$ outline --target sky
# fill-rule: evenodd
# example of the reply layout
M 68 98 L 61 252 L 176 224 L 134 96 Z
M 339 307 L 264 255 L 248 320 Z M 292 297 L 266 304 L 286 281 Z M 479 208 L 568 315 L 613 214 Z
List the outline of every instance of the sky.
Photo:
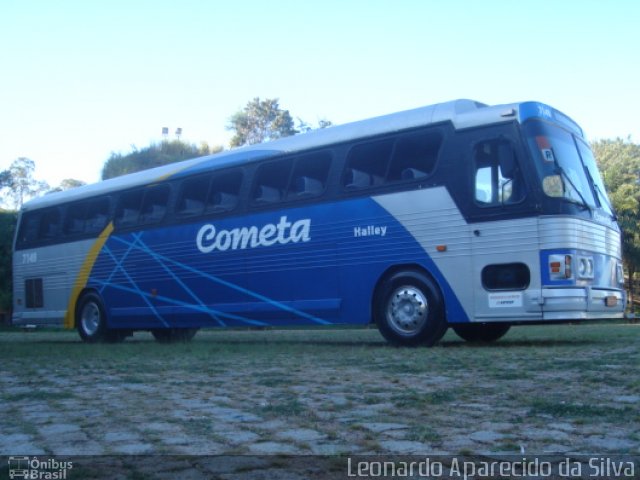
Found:
M 630 136 L 633 142 L 640 143 L 640 3 L 636 0 L 274 0 L 268 1 L 233 0 L 0 0 L 0 170 L 6 169 L 18 157 L 28 157 L 36 163 L 35 177 L 57 187 L 67 177 L 92 183 L 100 180 L 101 168 L 112 152 L 126 153 L 162 140 L 162 127 L 168 127 L 172 139 L 177 128 L 182 128 L 182 141 L 228 146 L 231 135 L 227 128 L 230 117 L 254 97 L 279 99 L 281 108 L 313 125 L 323 118 L 339 124 L 459 98 L 469 98 L 492 105 L 537 99 L 558 109 L 578 122 L 591 140 Z

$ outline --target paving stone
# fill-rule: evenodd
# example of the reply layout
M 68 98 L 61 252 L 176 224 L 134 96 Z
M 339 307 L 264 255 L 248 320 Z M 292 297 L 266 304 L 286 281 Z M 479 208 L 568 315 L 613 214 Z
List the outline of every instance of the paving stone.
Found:
M 151 444 L 143 443 L 127 443 L 123 444 L 120 444 L 112 447 L 115 452 L 122 454 L 131 455 L 135 455 L 148 454 L 153 452 L 154 448 Z
M 214 416 L 222 419 L 228 422 L 257 422 L 263 420 L 258 416 L 248 412 L 244 412 L 233 408 L 223 407 L 212 407 L 210 406 L 206 409 L 208 413 Z
M 482 442 L 494 442 L 505 438 L 505 435 L 494 431 L 489 430 L 480 431 L 474 432 L 468 436 L 469 438 L 475 441 Z
M 276 431 L 280 431 L 285 429 L 289 427 L 288 423 L 281 420 L 271 420 L 267 421 L 261 422 L 256 427 L 262 430 Z
M 371 431 L 375 433 L 380 433 L 392 430 L 398 430 L 405 429 L 409 428 L 408 425 L 399 423 L 383 423 L 379 422 L 377 423 L 374 422 L 370 423 L 360 423 L 359 425 L 366 429 Z
M 379 442 L 381 447 L 390 452 L 400 454 L 426 454 L 432 451 L 431 447 L 420 442 L 405 440 L 383 440 Z
M 572 449 L 571 447 L 564 445 L 556 444 L 552 444 L 546 446 L 542 448 L 542 452 L 545 453 L 565 453 L 571 451 Z
M 618 396 L 614 397 L 614 401 L 624 403 L 631 403 L 633 404 L 640 403 L 640 396 L 636 395 L 621 395 L 623 396 Z
M 68 433 L 80 431 L 80 427 L 75 424 L 67 424 L 63 423 L 61 424 L 55 424 L 47 425 L 39 427 L 39 431 L 42 435 L 49 436 L 56 436 Z
M 634 448 L 635 446 L 637 449 L 637 444 L 629 440 L 624 439 L 616 437 L 588 437 L 587 442 L 591 445 L 598 448 L 611 451 L 618 452 Z
M 522 432 L 523 436 L 529 439 L 538 440 L 560 440 L 560 441 L 569 439 L 569 435 L 565 431 L 546 429 L 531 428 L 527 428 Z
M 312 429 L 300 428 L 302 429 L 292 429 L 283 431 L 276 434 L 276 437 L 281 439 L 294 441 L 301 442 L 307 442 L 320 440 L 326 438 L 326 435 Z
M 233 445 L 239 445 L 254 442 L 260 439 L 260 435 L 250 431 L 242 430 L 228 430 L 224 431 L 216 431 L 216 435 L 225 439 L 229 443 Z
M 0 450 L 0 454 L 7 455 L 7 456 L 14 455 L 43 455 L 46 453 L 43 448 L 29 441 L 22 441 L 14 444 L 10 446 L 5 446 Z
M 119 442 L 136 441 L 140 439 L 140 437 L 138 434 L 131 432 L 107 432 L 104 437 L 105 442 Z
M 354 446 L 348 446 L 343 444 L 335 443 L 311 443 L 309 447 L 313 455 L 338 455 L 357 452 L 359 449 Z
M 572 432 L 576 430 L 576 427 L 568 423 L 562 422 L 553 422 L 555 423 L 550 423 L 548 424 L 548 428 L 554 430 L 561 430 L 567 432 Z

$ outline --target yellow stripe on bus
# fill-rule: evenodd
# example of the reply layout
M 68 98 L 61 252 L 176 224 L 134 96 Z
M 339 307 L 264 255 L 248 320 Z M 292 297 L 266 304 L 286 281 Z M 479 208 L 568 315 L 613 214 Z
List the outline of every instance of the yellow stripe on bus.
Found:
M 75 281 L 70 297 L 64 321 L 64 328 L 74 328 L 75 318 L 75 306 L 81 291 L 85 288 L 91 271 L 101 250 L 114 229 L 113 222 L 110 222 L 107 226 L 101 233 L 89 251 Z

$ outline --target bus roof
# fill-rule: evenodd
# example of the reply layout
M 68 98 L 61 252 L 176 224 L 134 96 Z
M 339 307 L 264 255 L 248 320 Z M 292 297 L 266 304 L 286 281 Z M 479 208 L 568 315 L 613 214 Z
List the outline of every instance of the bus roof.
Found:
M 129 174 L 61 192 L 51 193 L 24 203 L 23 210 L 31 210 L 67 202 L 71 202 L 139 186 L 149 185 L 171 179 L 252 162 L 285 153 L 293 153 L 348 141 L 437 123 L 450 122 L 458 129 L 516 120 L 521 122 L 534 117 L 557 122 L 582 136 L 582 132 L 579 126 L 567 116 L 549 106 L 536 102 L 528 102 L 489 106 L 473 100 L 459 99 L 346 124 L 311 131 L 306 133 L 280 139 L 266 143 L 243 147 Z

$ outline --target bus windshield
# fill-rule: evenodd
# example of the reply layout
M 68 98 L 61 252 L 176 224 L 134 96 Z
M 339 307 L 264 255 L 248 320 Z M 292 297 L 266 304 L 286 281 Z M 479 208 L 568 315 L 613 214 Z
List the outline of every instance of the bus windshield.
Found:
M 613 216 L 613 212 L 606 194 L 603 182 L 597 167 L 595 159 L 589 147 L 581 140 L 575 139 L 573 135 L 559 127 L 533 120 L 526 123 L 524 127 L 527 138 L 543 188 L 544 193 L 550 197 L 561 198 L 582 205 L 590 210 L 601 208 L 608 214 Z

